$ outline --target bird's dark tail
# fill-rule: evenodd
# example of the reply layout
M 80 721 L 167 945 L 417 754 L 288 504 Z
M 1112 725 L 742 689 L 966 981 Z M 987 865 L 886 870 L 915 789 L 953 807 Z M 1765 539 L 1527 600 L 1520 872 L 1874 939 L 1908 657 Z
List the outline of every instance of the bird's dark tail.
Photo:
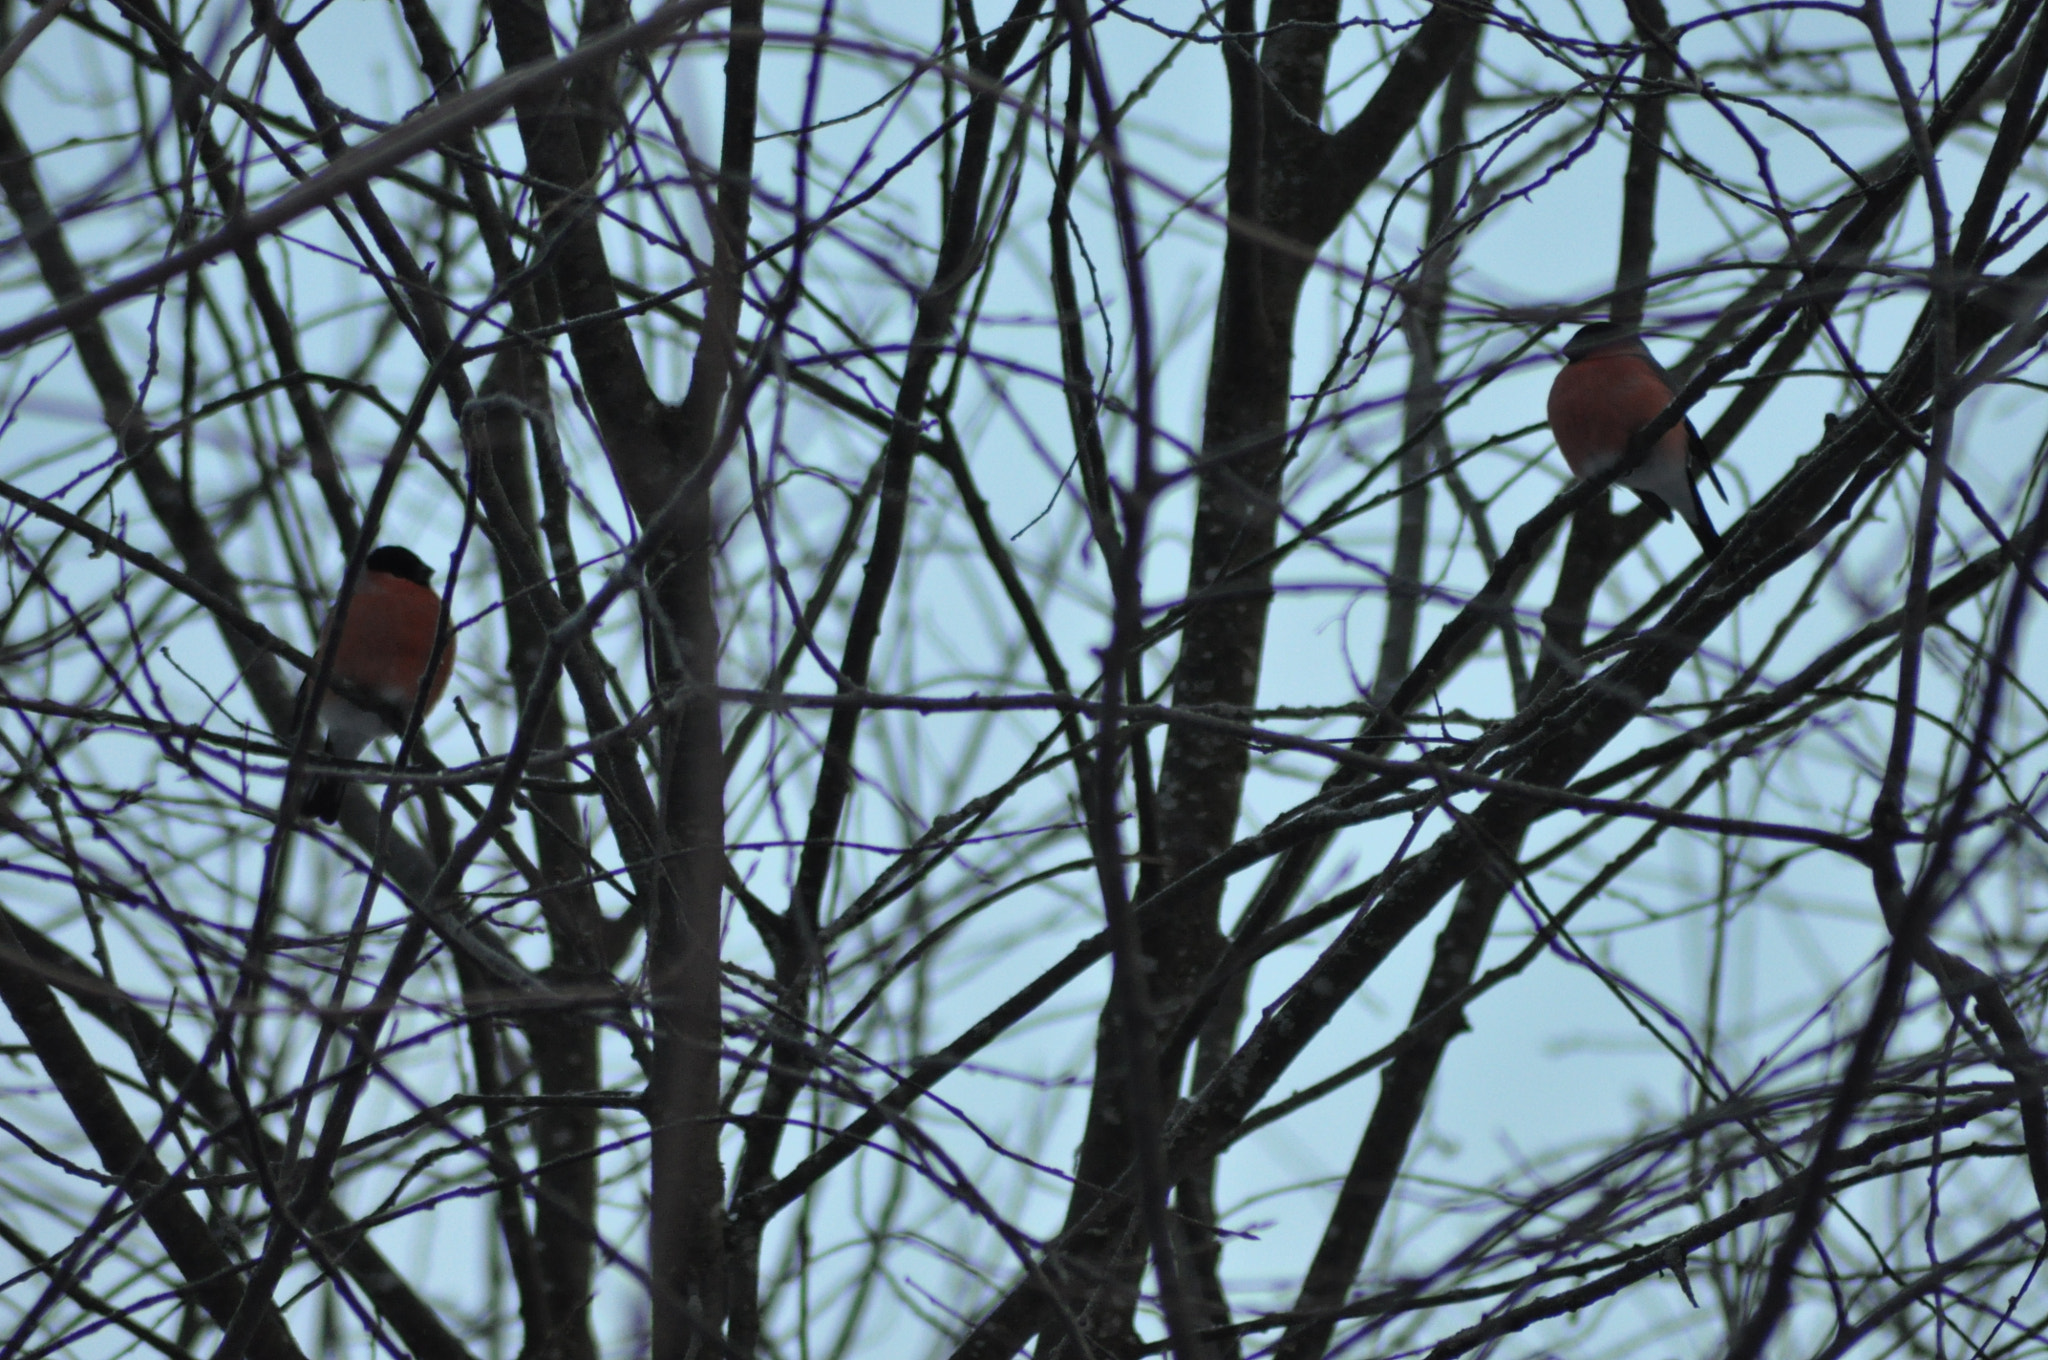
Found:
M 1717 556 L 1722 548 L 1722 539 L 1710 520 L 1695 481 L 1690 486 L 1693 514 L 1685 517 L 1705 556 L 1711 559 Z
M 321 775 L 314 778 L 307 792 L 301 808 L 304 815 L 327 824 L 337 823 L 348 784 L 347 779 L 334 775 Z M 326 749 L 332 755 L 331 742 Z
M 303 812 L 307 816 L 330 825 L 338 821 L 346 787 L 346 781 L 336 776 L 320 776 L 312 785 L 303 804 Z

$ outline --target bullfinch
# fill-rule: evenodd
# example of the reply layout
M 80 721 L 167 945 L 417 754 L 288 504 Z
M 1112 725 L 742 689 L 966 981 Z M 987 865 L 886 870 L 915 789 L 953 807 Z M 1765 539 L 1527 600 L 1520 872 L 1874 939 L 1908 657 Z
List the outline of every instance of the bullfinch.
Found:
M 321 650 L 332 650 L 331 676 L 388 705 L 389 714 L 374 712 L 331 689 L 322 698 L 320 717 L 327 730 L 325 749 L 331 755 L 351 760 L 373 739 L 398 734 L 389 719 L 408 710 L 421 693 L 422 681 L 431 660 L 435 666 L 422 702 L 430 710 L 446 687 L 456 656 L 452 632 L 434 656 L 442 615 L 440 595 L 431 586 L 433 570 L 406 547 L 383 545 L 371 552 L 350 601 L 338 640 L 332 636 L 332 615 L 322 632 Z M 315 779 L 302 805 L 306 815 L 328 823 L 337 821 L 348 782 L 344 776 L 324 775 Z
M 1647 425 L 1670 404 L 1675 391 L 1668 375 L 1643 343 L 1635 327 L 1615 322 L 1600 322 L 1580 328 L 1564 346 L 1565 366 L 1557 373 L 1548 397 L 1548 425 L 1574 476 L 1589 479 L 1610 468 L 1626 451 L 1630 436 Z M 1705 458 L 1700 438 L 1689 418 L 1668 429 L 1631 473 L 1617 479 L 1668 519 L 1673 511 L 1689 526 L 1708 558 L 1719 553 L 1722 541 L 1709 519 L 1695 482 L 1694 465 L 1705 468 L 1719 495 L 1726 497 Z

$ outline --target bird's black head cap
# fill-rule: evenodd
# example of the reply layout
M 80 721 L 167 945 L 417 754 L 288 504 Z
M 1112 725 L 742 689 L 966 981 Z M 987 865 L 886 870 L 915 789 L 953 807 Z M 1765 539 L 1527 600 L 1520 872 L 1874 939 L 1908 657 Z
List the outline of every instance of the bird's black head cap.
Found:
M 434 571 L 409 549 L 395 545 L 382 545 L 373 550 L 366 560 L 366 569 L 392 575 L 425 587 L 431 586 Z
M 1611 321 L 1600 321 L 1582 327 L 1566 342 L 1562 351 L 1567 359 L 1576 359 L 1603 348 L 1639 338 L 1639 327 L 1633 324 Z

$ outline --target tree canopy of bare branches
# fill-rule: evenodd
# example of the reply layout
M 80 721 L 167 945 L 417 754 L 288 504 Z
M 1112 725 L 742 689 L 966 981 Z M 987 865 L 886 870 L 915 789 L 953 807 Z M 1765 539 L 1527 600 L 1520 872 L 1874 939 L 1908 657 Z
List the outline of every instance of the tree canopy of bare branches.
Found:
M 2048 968 L 2048 709 L 2041 698 L 2048 492 L 2048 15 L 2042 4 L 1183 0 L 583 0 L 48 0 L 7 9 L 0 61 L 0 1009 L 0 1357 L 970 1357 L 2029 1356 L 2048 1346 L 2048 1122 L 2039 1045 Z M 349 763 L 327 751 L 317 694 L 357 695 L 320 640 L 379 544 L 406 545 L 435 570 L 454 696 Z M 1573 481 L 1542 416 L 1565 337 L 1599 318 L 1638 327 L 1676 394 L 1605 473 Z M 1612 484 L 1680 421 L 1695 425 L 1718 555 Z M 349 779 L 338 824 L 299 815 L 313 779 Z

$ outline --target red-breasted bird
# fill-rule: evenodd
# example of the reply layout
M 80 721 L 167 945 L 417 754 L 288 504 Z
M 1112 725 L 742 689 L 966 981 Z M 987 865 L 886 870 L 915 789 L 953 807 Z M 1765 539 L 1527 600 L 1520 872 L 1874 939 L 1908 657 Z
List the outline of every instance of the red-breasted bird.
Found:
M 1579 329 L 1563 347 L 1566 364 L 1557 374 L 1548 397 L 1548 421 L 1555 439 L 1574 476 L 1585 479 L 1602 473 L 1626 452 L 1630 436 L 1647 425 L 1671 403 L 1675 389 L 1667 373 L 1645 346 L 1634 326 L 1601 321 Z M 1673 511 L 1689 526 L 1708 558 L 1719 553 L 1722 541 L 1708 517 L 1696 485 L 1695 465 L 1704 469 L 1725 501 L 1694 426 L 1688 418 L 1667 430 L 1633 471 L 1617 480 L 1668 519 Z
M 332 638 L 332 615 L 321 636 L 322 653 L 332 647 L 331 676 L 385 702 L 393 717 L 408 710 L 420 693 L 422 678 L 433 655 L 441 620 L 441 599 L 431 585 L 433 570 L 407 548 L 384 544 L 370 553 L 350 602 L 338 641 Z M 372 740 L 397 733 L 384 714 L 374 712 L 330 689 L 323 697 L 319 716 L 327 730 L 326 752 L 351 760 Z M 305 814 L 331 824 L 337 821 L 348 782 L 344 776 L 328 775 L 316 779 L 302 803 Z M 423 702 L 430 710 L 446 687 L 455 658 L 455 641 L 452 633 L 443 645 Z

